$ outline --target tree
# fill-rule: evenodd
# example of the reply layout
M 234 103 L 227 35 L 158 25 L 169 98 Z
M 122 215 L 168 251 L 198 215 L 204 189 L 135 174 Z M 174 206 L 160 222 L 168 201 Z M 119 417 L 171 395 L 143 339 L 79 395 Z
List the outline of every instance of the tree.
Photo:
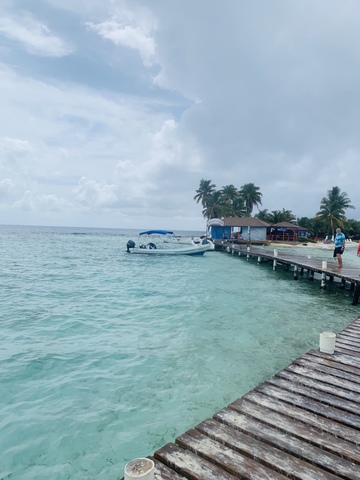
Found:
M 360 221 L 352 219 L 348 219 L 344 222 L 343 229 L 344 233 L 348 238 L 358 240 L 360 239 Z
M 207 180 L 201 179 L 199 187 L 196 191 L 196 196 L 195 194 L 194 199 L 197 203 L 201 202 L 203 208 L 206 208 L 209 200 L 215 191 L 215 189 L 216 185 L 211 183 L 212 182 L 211 180 Z
M 221 201 L 223 208 L 223 216 L 229 216 L 236 217 L 234 216 L 242 217 L 247 215 L 247 211 L 245 206 L 244 201 L 238 190 L 232 185 L 227 185 L 222 188 L 221 193 Z
M 239 195 L 234 199 L 232 206 L 232 210 L 228 216 L 241 217 L 246 217 L 247 215 L 247 209 L 244 202 L 243 198 Z
M 207 197 L 206 204 L 202 212 L 204 218 L 210 219 L 213 218 L 221 218 L 224 214 L 224 206 L 222 200 L 222 195 L 221 191 L 215 191 Z
M 268 215 L 267 219 L 268 218 L 267 222 L 271 224 L 276 224 L 282 222 L 288 222 L 293 223 L 296 219 L 295 215 L 289 210 L 285 210 L 283 207 L 282 211 L 278 210 L 271 211 Z
M 238 196 L 239 194 L 238 190 L 231 184 L 232 185 L 223 186 L 221 192 L 224 202 L 228 201 L 232 203 Z
M 316 213 L 317 218 L 321 219 L 326 221 L 328 230 L 328 235 L 334 235 L 336 227 L 342 227 L 346 220 L 345 211 L 349 208 L 354 209 L 355 207 L 351 205 L 351 201 L 346 192 L 342 192 L 338 186 L 333 186 L 327 193 L 327 197 L 322 197 L 320 204 L 320 210 Z
M 307 228 L 310 233 L 310 236 L 314 238 L 324 238 L 326 235 L 327 228 L 327 224 L 321 219 L 316 217 L 314 218 L 303 217 L 297 219 L 297 224 L 303 227 Z
M 262 200 L 261 202 L 262 195 L 260 192 L 260 188 L 254 185 L 254 183 L 249 183 L 243 185 L 240 190 L 240 195 L 243 197 L 244 201 L 247 211 L 247 216 L 251 216 L 252 211 L 254 207 L 254 206 L 258 207 L 258 205 L 262 205 Z
M 263 209 L 265 210 L 259 210 L 259 211 L 256 215 L 255 213 L 255 218 L 258 218 L 260 220 L 268 223 L 269 219 L 269 214 L 268 209 Z

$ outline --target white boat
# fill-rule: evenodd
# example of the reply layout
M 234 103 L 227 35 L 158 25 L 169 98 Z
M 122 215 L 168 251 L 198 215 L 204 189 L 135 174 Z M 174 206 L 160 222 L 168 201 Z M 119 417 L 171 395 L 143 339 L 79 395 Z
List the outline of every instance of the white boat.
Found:
M 162 230 L 151 230 L 139 233 L 139 242 L 138 246 L 132 239 L 127 242 L 127 252 L 134 254 L 161 255 L 202 255 L 207 251 L 211 249 L 211 244 L 205 240 L 201 243 L 198 244 L 194 242 L 186 245 L 180 244 L 172 231 Z

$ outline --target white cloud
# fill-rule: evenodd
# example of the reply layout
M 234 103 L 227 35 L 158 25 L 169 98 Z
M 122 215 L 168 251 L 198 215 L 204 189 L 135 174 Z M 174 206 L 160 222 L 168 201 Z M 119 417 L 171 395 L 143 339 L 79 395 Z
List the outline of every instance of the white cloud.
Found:
M 68 215 L 87 213 L 86 220 L 110 222 L 119 214 L 124 226 L 142 224 L 144 219 L 154 219 L 160 228 L 161 218 L 180 220 L 183 228 L 202 225 L 201 207 L 192 200 L 201 178 L 210 179 L 219 187 L 232 183 L 239 189 L 244 183 L 254 182 L 263 192 L 263 207 L 272 210 L 286 208 L 298 216 L 312 216 L 318 209 L 320 200 L 333 185 L 339 185 L 358 207 L 360 202 L 356 171 L 360 156 L 360 143 L 358 132 L 360 104 L 357 42 L 360 38 L 357 22 L 360 12 L 360 4 L 352 0 L 340 11 L 336 0 L 303 1 L 301 7 L 295 2 L 258 0 L 254 3 L 229 0 L 226 7 L 203 0 L 197 2 L 134 0 L 127 2 L 120 0 L 46 0 L 46 11 L 37 2 L 35 11 L 26 15 L 11 10 L 12 2 L 5 0 L 7 10 L 0 23 L 3 33 L 38 52 L 46 50 L 45 43 L 49 40 L 49 52 L 69 48 L 54 32 L 66 32 L 74 45 L 72 57 L 30 58 L 18 49 L 16 63 L 10 54 L 12 42 L 6 42 L 0 53 L 0 110 L 5 113 L 0 119 L 0 171 L 2 183 L 3 213 L 6 197 L 9 210 L 16 200 L 35 209 L 41 198 L 51 206 L 51 200 L 60 207 L 56 218 L 63 218 L 62 199 L 69 203 Z M 57 49 L 51 41 L 52 37 L 61 41 Z M 4 19 L 10 19 L 12 30 Z
M 52 33 L 48 27 L 34 18 L 30 13 L 22 12 L 15 16 L 6 15 L 0 16 L 0 34 L 10 39 L 21 43 L 28 52 L 35 55 L 61 57 L 70 54 L 73 49 L 69 44 L 56 35 Z
M 110 19 L 97 24 L 90 22 L 87 23 L 87 27 L 105 39 L 112 41 L 115 45 L 125 47 L 136 50 L 140 55 L 145 66 L 150 66 L 154 63 L 155 57 L 155 43 L 154 39 L 151 35 L 154 27 L 149 20 L 142 18 L 138 18 L 133 15 L 127 10 L 126 10 Z
M 118 187 L 114 184 L 109 184 L 105 182 L 100 182 L 83 177 L 79 180 L 78 187 L 74 189 L 79 202 L 86 207 L 89 207 L 96 210 L 104 208 L 118 206 L 118 192 L 117 194 Z

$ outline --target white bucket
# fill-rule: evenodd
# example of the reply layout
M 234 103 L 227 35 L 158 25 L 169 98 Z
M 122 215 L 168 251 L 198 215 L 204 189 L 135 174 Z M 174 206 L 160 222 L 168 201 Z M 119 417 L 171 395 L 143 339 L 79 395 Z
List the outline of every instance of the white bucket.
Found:
M 277 249 L 274 249 L 274 257 L 277 257 L 278 255 L 278 253 Z
M 145 458 L 139 458 L 131 461 L 125 465 L 124 472 L 124 480 L 135 480 L 139 479 L 144 480 L 154 480 L 154 463 L 151 459 Z
M 327 269 L 327 261 L 322 261 L 322 269 Z
M 335 350 L 335 346 L 336 336 L 334 333 L 330 332 L 322 332 L 320 335 L 320 341 L 319 345 L 320 347 L 320 351 L 324 353 L 333 354 Z

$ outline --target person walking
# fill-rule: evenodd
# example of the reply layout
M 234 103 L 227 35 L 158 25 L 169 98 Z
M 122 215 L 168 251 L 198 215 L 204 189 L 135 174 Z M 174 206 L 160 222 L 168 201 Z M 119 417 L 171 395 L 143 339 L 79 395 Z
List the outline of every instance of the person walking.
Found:
M 336 228 L 336 234 L 334 240 L 335 247 L 334 250 L 333 257 L 338 259 L 337 260 L 339 269 L 343 266 L 342 263 L 342 255 L 344 251 L 345 247 L 345 236 L 343 232 L 342 232 L 340 228 Z

